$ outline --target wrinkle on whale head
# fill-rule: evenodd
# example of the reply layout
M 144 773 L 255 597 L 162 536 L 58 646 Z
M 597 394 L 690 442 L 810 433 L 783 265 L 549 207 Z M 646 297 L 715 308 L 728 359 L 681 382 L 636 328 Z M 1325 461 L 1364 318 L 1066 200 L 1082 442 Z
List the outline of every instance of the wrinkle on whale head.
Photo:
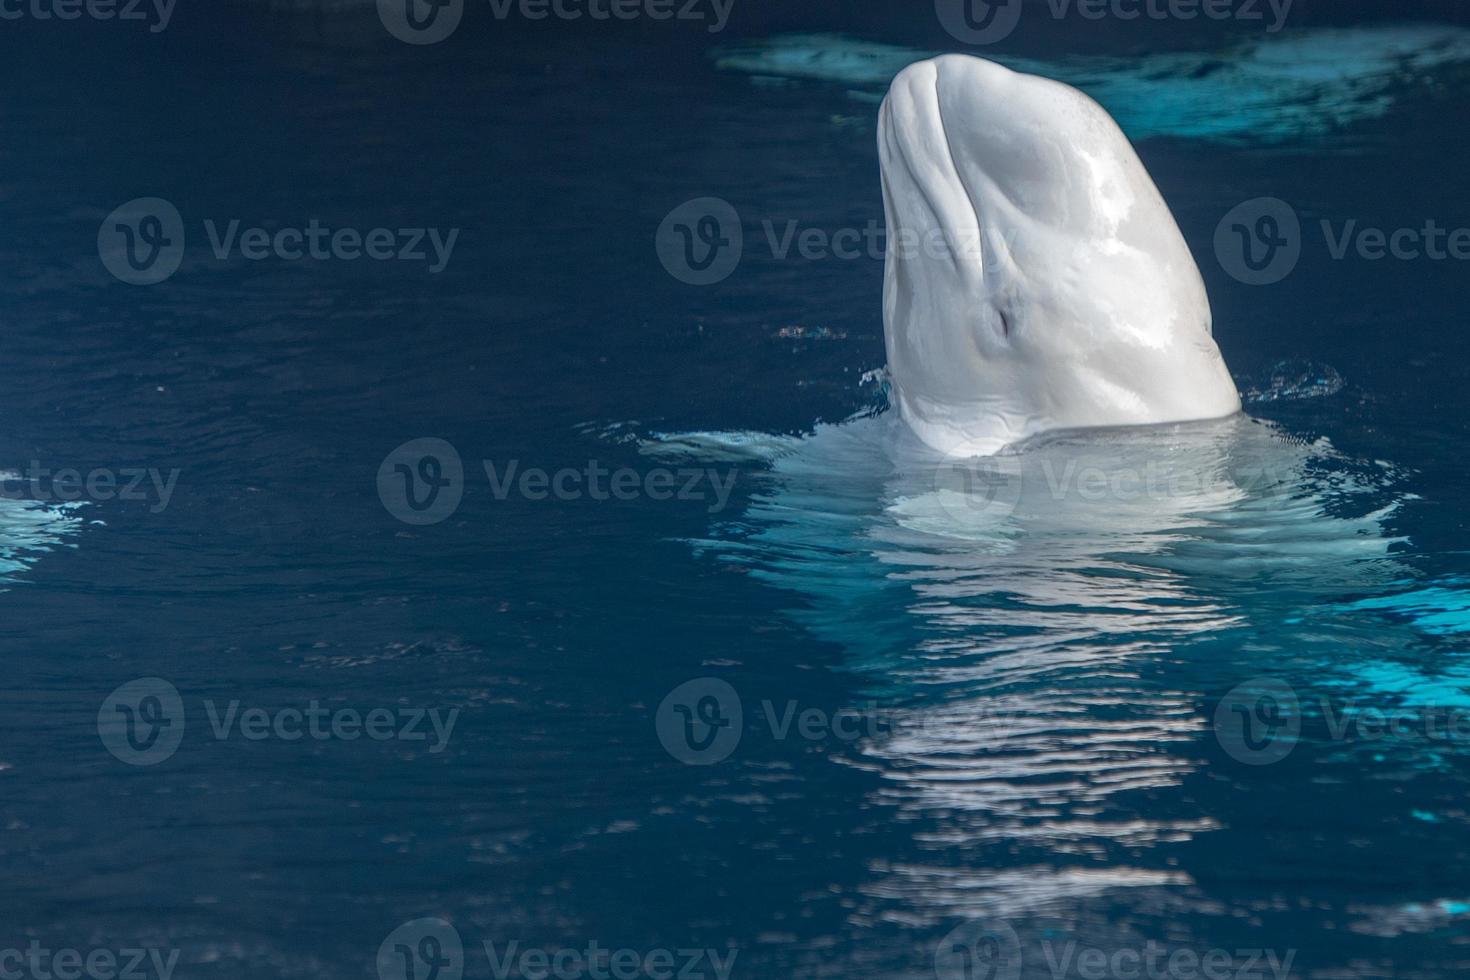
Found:
M 1240 410 L 1239 397 L 1212 335 L 1209 305 L 1198 269 L 1168 208 L 1122 131 L 1097 103 L 1071 87 L 970 56 L 946 55 L 909 66 L 896 76 L 880 111 L 878 144 L 890 241 L 885 269 L 884 318 L 888 365 L 898 411 L 926 444 L 951 455 L 984 455 L 1053 429 L 1175 422 L 1228 416 Z

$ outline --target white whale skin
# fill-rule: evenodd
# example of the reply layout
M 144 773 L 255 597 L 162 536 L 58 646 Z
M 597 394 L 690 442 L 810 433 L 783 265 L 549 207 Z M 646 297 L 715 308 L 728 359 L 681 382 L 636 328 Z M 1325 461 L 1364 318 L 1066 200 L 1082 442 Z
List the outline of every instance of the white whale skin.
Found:
M 945 55 L 908 66 L 895 78 L 880 111 L 878 138 L 888 238 L 884 288 L 885 341 L 893 400 L 904 419 L 929 446 L 954 456 L 990 455 L 1039 433 L 1055 429 L 1173 422 L 1230 416 L 1240 410 L 1239 396 L 1212 335 L 1210 307 L 1199 271 L 1165 202 L 1122 131 L 1098 103 L 1069 86 L 970 56 Z

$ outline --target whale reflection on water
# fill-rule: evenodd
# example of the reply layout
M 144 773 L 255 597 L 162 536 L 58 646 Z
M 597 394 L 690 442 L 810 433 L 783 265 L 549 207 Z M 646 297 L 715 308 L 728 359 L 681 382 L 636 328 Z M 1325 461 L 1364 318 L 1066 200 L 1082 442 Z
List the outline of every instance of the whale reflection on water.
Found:
M 1172 789 L 1195 769 L 1210 725 L 1198 674 L 1169 669 L 1184 659 L 1256 656 L 1293 643 L 1290 624 L 1300 609 L 1369 589 L 1400 574 L 1383 523 L 1394 507 L 1392 467 L 1347 459 L 1324 441 L 1303 441 L 1241 415 L 1215 422 L 1053 433 L 1004 456 L 959 460 L 926 450 L 891 413 L 825 426 L 802 438 L 710 433 L 658 438 L 643 446 L 648 455 L 749 461 L 760 486 L 740 519 L 721 526 L 697 547 L 801 598 L 792 613 L 820 638 L 841 644 L 868 694 L 895 707 L 892 729 L 848 748 L 838 759 L 877 776 L 870 803 L 891 808 L 933 860 L 877 867 L 858 917 L 934 924 L 959 916 L 1014 915 L 1117 888 L 1188 883 L 1187 873 L 1137 856 L 1157 844 L 1186 840 L 1217 825 Z

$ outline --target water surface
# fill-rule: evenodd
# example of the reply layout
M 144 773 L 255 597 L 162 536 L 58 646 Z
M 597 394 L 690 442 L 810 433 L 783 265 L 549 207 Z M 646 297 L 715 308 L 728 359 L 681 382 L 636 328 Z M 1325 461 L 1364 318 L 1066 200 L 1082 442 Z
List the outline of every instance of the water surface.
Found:
M 670 466 L 647 447 L 661 435 L 721 430 L 796 436 L 871 408 L 880 397 L 862 376 L 882 366 L 881 261 L 775 257 L 761 222 L 834 230 L 882 220 L 870 104 L 825 81 L 773 86 L 716 66 L 716 48 L 834 30 L 916 52 L 951 46 L 923 12 L 750 12 L 720 38 L 671 25 L 509 25 L 473 18 L 448 43 L 416 50 L 383 36 L 373 17 L 294 18 L 246 7 L 188 14 L 157 37 L 111 24 L 18 23 L 0 34 L 9 97 L 0 109 L 2 469 L 178 469 L 173 497 L 0 507 L 0 640 L 9 670 L 0 811 L 0 945 L 178 949 L 181 977 L 367 977 L 389 932 L 425 915 L 450 920 L 473 951 L 466 976 L 492 975 L 480 945 L 739 950 L 732 976 L 932 976 L 939 941 L 967 922 L 1008 924 L 1032 952 L 1057 936 L 1100 947 L 1293 951 L 1297 977 L 1459 977 L 1465 968 L 1470 773 L 1464 740 L 1334 738 L 1318 704 L 1450 708 L 1470 697 L 1464 658 L 1467 339 L 1461 262 L 1333 259 L 1317 222 L 1464 227 L 1465 89 L 1453 71 L 1396 94 L 1391 109 L 1263 145 L 1162 134 L 1138 145 L 1201 264 L 1225 359 L 1283 441 L 1300 495 L 1260 516 L 1229 492 L 1196 511 L 1021 511 L 1020 525 L 955 532 L 954 483 L 906 485 L 871 438 L 891 415 L 841 429 L 831 452 L 698 460 L 737 477 L 728 506 L 712 514 L 709 499 L 497 499 L 479 461 L 556 469 Z M 330 225 L 461 228 L 450 264 L 215 260 L 199 222 L 302 225 L 314 217 Z M 235 700 L 273 710 L 308 704 L 461 709 L 449 743 L 212 738 L 203 704 Z M 97 259 L 98 224 L 124 200 L 167 197 L 192 225 L 180 271 L 156 287 L 117 283 Z M 1237 203 L 1267 194 L 1293 203 L 1306 229 L 1301 263 L 1279 284 L 1249 287 L 1213 257 L 1215 225 Z M 667 275 L 652 244 L 669 209 L 700 195 L 730 201 L 747 233 L 741 266 L 719 285 L 694 288 Z M 175 754 L 153 766 L 124 765 L 98 740 L 97 711 L 119 684 L 163 677 L 181 692 L 189 724 Z M 406 525 L 385 509 L 375 478 L 393 448 L 425 436 L 451 442 L 469 473 L 460 507 L 442 524 Z M 1301 740 L 1283 761 L 1254 767 L 1231 756 L 1215 733 L 1216 706 L 1240 682 L 1284 680 L 1305 706 Z M 687 766 L 663 747 L 655 721 L 667 694 L 701 677 L 728 683 L 745 709 L 739 744 L 721 762 Z M 1131 41 L 1120 28 L 1069 40 L 1063 28 L 1018 36 L 1009 53 L 1039 59 L 1219 48 L 1184 26 Z M 850 737 L 778 735 L 765 704 L 829 713 L 855 706 L 891 724 Z M 1183 437 L 1089 444 L 1085 458 L 1128 458 Z

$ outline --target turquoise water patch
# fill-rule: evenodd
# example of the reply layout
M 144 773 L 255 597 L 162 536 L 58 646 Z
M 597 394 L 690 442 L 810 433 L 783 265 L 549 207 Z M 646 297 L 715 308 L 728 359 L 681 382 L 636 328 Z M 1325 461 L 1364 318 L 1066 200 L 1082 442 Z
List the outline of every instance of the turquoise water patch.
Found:
M 1397 696 L 1406 707 L 1422 706 L 1470 709 L 1470 666 L 1452 668 L 1437 676 L 1432 676 L 1407 665 L 1385 662 L 1377 662 L 1352 668 L 1354 678 L 1369 685 L 1375 692 Z
M 1470 633 L 1470 591 L 1447 585 L 1421 589 L 1397 595 L 1362 600 L 1349 604 L 1347 608 L 1391 613 L 1409 618 L 1417 629 L 1434 635 L 1449 636 Z
M 78 504 L 49 505 L 27 500 L 0 499 L 0 591 L 44 554 L 56 548 L 71 545 L 68 540 L 79 530 L 82 522 L 77 514 Z
M 1323 136 L 1355 122 L 1384 115 L 1415 85 L 1453 66 L 1470 64 L 1470 30 L 1434 25 L 1403 26 L 1306 31 L 1247 41 L 1224 49 L 1123 58 L 1094 56 L 1047 60 L 1015 57 L 987 51 L 985 56 L 1018 71 L 1061 80 L 1095 97 L 1133 139 L 1168 136 L 1236 143 L 1276 144 Z M 834 82 L 858 87 L 857 94 L 877 95 L 904 66 L 940 53 L 853 39 L 837 34 L 791 34 L 715 51 L 716 67 L 767 79 L 779 77 Z

